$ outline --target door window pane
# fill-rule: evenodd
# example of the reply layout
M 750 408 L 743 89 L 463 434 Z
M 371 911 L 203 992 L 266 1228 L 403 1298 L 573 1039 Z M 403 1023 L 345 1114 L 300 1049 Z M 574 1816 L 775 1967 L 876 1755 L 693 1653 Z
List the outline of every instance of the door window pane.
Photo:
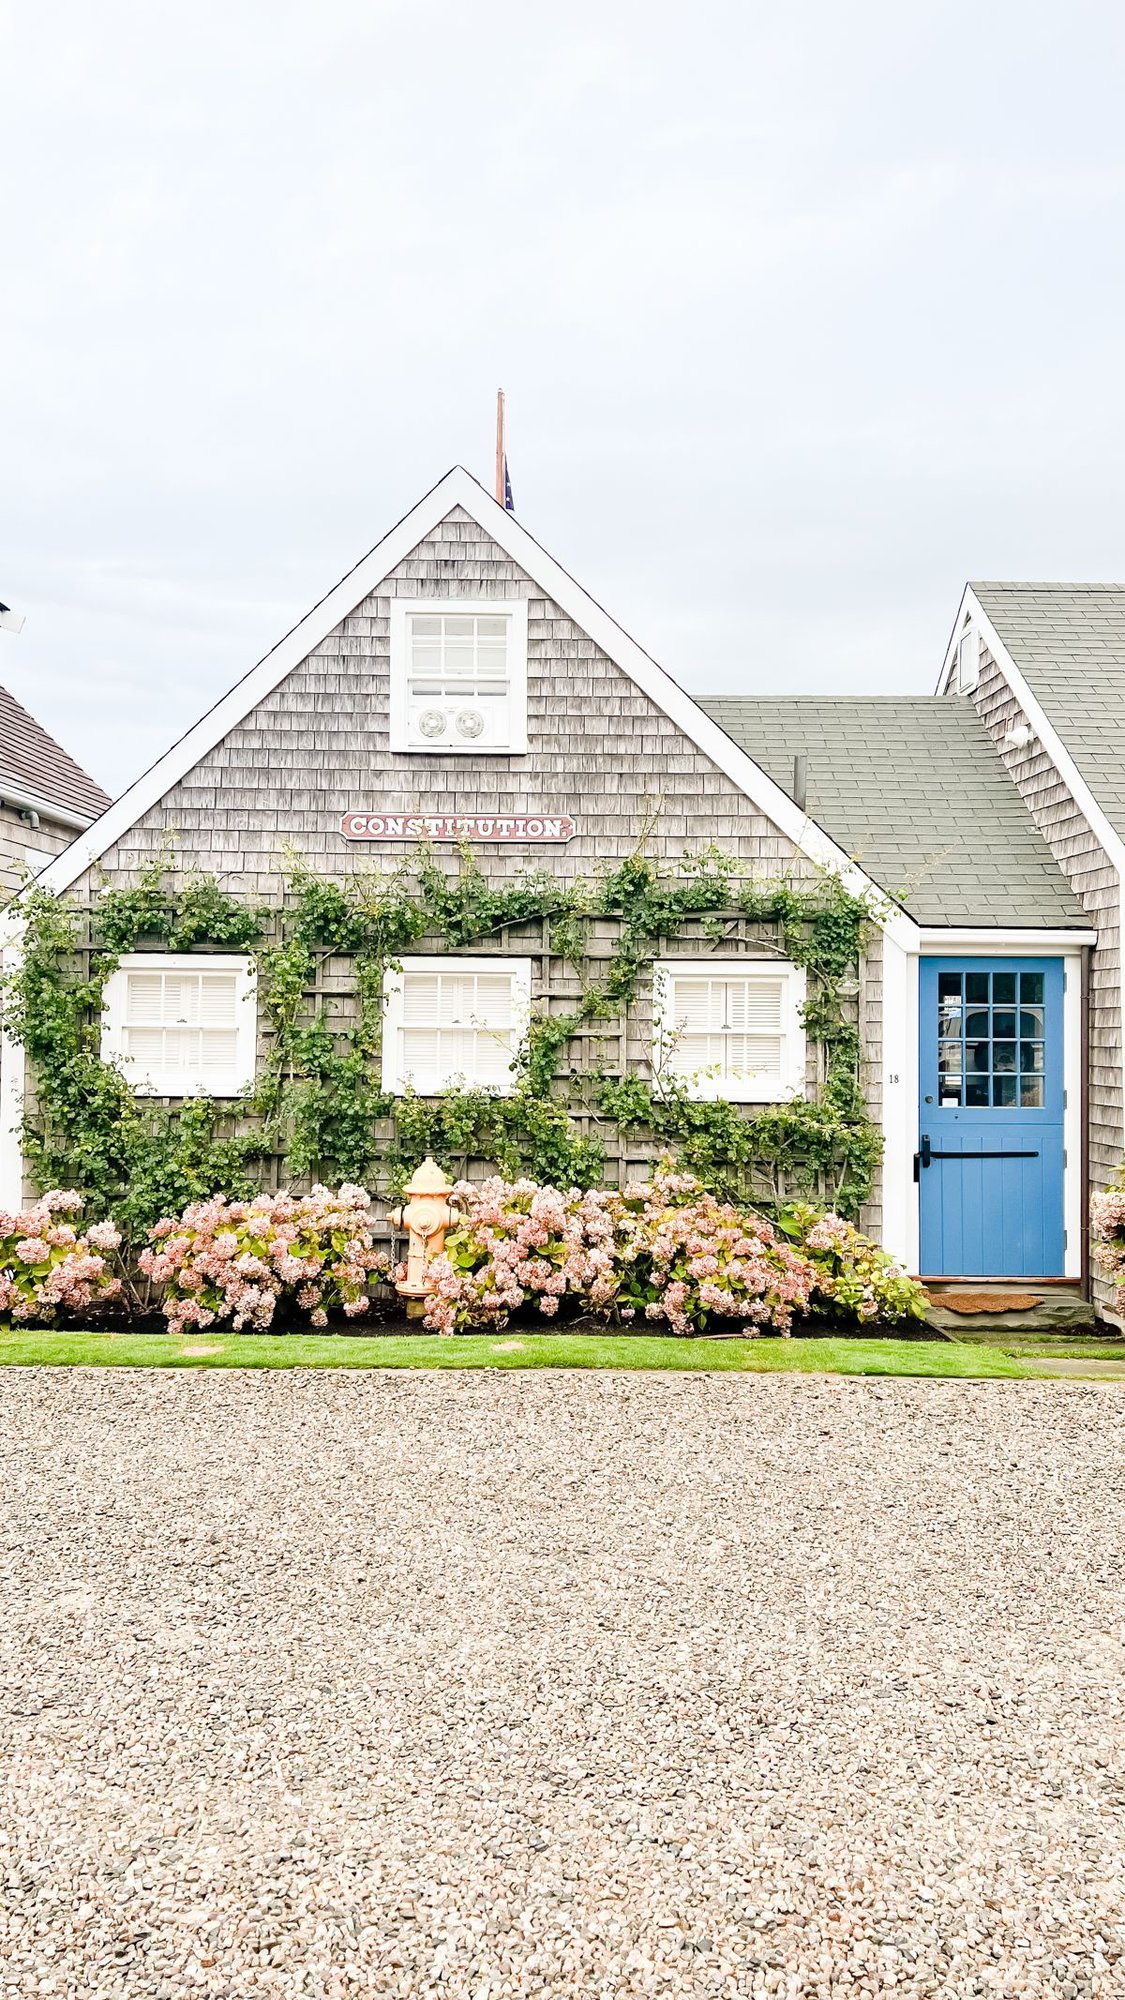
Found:
M 937 1037 L 938 1101 L 944 1108 L 992 1106 L 1008 1110 L 1042 1108 L 1045 1103 L 1045 974 L 999 971 L 991 972 L 938 973 Z

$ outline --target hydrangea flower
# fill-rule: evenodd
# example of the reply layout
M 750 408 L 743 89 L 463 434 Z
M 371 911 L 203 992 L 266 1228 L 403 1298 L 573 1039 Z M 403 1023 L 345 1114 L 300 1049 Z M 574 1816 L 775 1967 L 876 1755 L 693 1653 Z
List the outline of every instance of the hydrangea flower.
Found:
M 60 1311 L 75 1314 L 87 1310 L 93 1303 L 118 1296 L 122 1286 L 103 1253 L 117 1249 L 121 1235 L 111 1222 L 92 1223 L 85 1231 L 61 1218 L 79 1212 L 82 1198 L 74 1190 L 47 1191 L 34 1205 L 18 1213 L 0 1209 L 0 1324 L 51 1323 Z
M 170 1331 L 228 1323 L 236 1330 L 266 1331 L 283 1300 L 309 1315 L 312 1326 L 323 1327 L 334 1309 L 356 1318 L 368 1310 L 367 1286 L 390 1273 L 390 1258 L 374 1244 L 368 1192 L 348 1183 L 336 1193 L 319 1184 L 307 1195 L 264 1192 L 249 1203 L 227 1201 L 222 1195 L 189 1205 L 180 1218 L 163 1218 L 151 1229 L 149 1244 L 139 1256 L 140 1267 L 163 1291 L 163 1310 Z

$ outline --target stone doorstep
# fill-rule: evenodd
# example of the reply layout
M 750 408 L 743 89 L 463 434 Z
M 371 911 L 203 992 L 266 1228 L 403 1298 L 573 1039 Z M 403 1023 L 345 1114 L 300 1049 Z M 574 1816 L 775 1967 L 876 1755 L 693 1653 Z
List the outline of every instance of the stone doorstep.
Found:
M 1037 1290 L 1033 1281 L 988 1282 L 983 1280 L 969 1283 L 944 1285 L 929 1284 L 926 1288 L 931 1302 L 924 1323 L 948 1338 L 989 1332 L 1011 1337 L 1038 1333 L 1045 1334 L 1093 1329 L 1097 1323 L 1091 1301 L 1082 1298 L 1075 1287 L 1047 1287 L 1040 1296 L 1040 1303 L 1033 1308 L 968 1314 L 943 1308 L 940 1301 L 943 1294 L 956 1296 L 976 1292 L 1032 1294 Z

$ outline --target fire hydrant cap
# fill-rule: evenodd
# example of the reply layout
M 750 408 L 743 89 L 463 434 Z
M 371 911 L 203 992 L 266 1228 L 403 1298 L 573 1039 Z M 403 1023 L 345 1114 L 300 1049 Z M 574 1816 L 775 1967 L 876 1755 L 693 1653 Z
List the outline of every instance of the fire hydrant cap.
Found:
M 431 1155 L 427 1156 L 415 1172 L 404 1192 L 410 1196 L 429 1195 L 444 1195 L 451 1191 L 451 1185 L 447 1180 L 444 1172 Z

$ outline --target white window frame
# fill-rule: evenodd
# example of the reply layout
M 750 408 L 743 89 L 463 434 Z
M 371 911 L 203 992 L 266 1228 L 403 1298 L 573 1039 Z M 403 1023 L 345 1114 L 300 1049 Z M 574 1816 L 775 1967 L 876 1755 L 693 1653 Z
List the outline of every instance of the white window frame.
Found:
M 441 955 L 404 957 L 400 964 L 388 968 L 384 976 L 384 1013 L 382 1055 L 382 1089 L 389 1094 L 402 1095 L 407 1087 L 416 1088 L 420 1096 L 436 1095 L 461 1079 L 452 1074 L 424 1088 L 409 1082 L 401 1067 L 400 1044 L 404 1023 L 404 981 L 412 972 L 420 975 L 449 974 L 455 976 L 507 976 L 511 979 L 512 1047 L 513 1056 L 526 1035 L 530 1019 L 532 970 L 531 959 L 511 956 Z M 502 1081 L 478 1086 L 467 1078 L 467 1087 L 487 1089 L 492 1095 L 507 1096 L 515 1090 L 516 1076 L 509 1072 Z
M 236 1097 L 254 1080 L 256 1065 L 257 1025 L 256 1003 L 257 977 L 254 960 L 239 954 L 164 953 L 144 952 L 123 955 L 105 983 L 103 999 L 101 1054 L 103 1061 L 116 1061 L 136 1094 L 170 1098 L 184 1098 L 201 1094 L 222 1097 Z M 146 972 L 235 973 L 236 982 L 236 1045 L 234 1061 L 228 1071 L 185 1079 L 185 1088 L 171 1092 L 163 1079 L 154 1082 L 125 1052 L 126 1005 L 129 974 Z
M 527 752 L 528 603 L 526 598 L 497 599 L 481 596 L 392 598 L 390 610 L 390 677 L 389 710 L 390 750 L 413 755 L 474 755 L 480 757 L 519 754 Z M 408 730 L 408 696 L 409 658 L 407 620 L 411 615 L 504 615 L 509 619 L 508 672 L 508 740 L 503 744 L 482 745 L 476 740 L 444 740 L 420 744 L 410 740 Z
M 806 998 L 806 975 L 804 969 L 786 960 L 738 957 L 734 958 L 684 957 L 657 961 L 653 972 L 654 1066 L 658 1077 L 662 1074 L 675 1030 L 670 1018 L 672 980 L 677 977 L 783 981 L 780 1030 L 783 1039 L 780 1081 L 753 1074 L 730 1077 L 715 1076 L 702 1072 L 691 1078 L 669 1071 L 695 1098 L 743 1103 L 780 1103 L 804 1095 L 806 1083 L 806 1034 L 801 1010 Z
M 958 694 L 969 694 L 975 691 L 979 685 L 980 675 L 980 636 L 975 627 L 967 626 L 959 637 L 955 658 L 955 686 Z

